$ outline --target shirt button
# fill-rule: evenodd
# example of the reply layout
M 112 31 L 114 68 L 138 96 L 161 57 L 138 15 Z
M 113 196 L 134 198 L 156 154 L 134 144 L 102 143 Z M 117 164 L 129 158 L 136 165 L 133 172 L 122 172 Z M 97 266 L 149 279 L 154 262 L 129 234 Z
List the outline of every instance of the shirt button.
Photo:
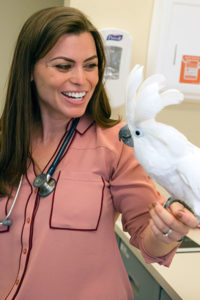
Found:
M 28 223 L 30 223 L 30 218 L 28 217 L 26 221 Z
M 38 189 L 39 188 L 35 188 L 34 191 L 35 195 L 37 193 Z
M 27 253 L 27 249 L 25 249 L 27 248 L 23 249 L 23 253 L 26 254 Z
M 15 283 L 17 286 L 19 283 L 19 279 L 17 279 Z

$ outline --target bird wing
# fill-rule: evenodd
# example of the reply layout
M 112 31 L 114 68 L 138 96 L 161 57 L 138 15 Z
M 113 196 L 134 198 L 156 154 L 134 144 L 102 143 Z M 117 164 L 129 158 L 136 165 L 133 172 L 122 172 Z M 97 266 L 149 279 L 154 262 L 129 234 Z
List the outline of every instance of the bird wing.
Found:
M 187 155 L 190 154 L 191 143 L 184 134 L 172 126 L 168 125 L 158 122 L 155 121 L 155 127 L 150 125 L 154 123 L 150 120 L 146 122 L 148 126 L 152 127 L 148 130 L 151 130 L 151 135 L 153 140 L 151 142 L 153 145 L 153 141 L 160 141 L 160 145 L 158 148 L 160 152 L 161 150 L 161 145 L 163 148 L 164 152 L 166 156 L 168 152 L 171 162 L 173 158 L 175 161 L 178 159 L 182 156 L 182 157 Z
M 183 159 L 180 159 L 177 165 L 177 171 L 182 180 L 183 180 L 184 184 L 188 186 L 193 194 L 194 194 L 196 198 L 200 200 L 200 150 L 197 146 L 191 145 L 191 150 L 189 155 L 183 157 Z

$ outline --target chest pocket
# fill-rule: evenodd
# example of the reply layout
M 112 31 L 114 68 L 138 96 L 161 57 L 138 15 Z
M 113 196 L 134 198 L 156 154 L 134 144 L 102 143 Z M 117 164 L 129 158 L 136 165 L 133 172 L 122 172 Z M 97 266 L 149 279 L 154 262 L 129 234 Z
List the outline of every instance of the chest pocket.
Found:
M 97 230 L 101 215 L 103 202 L 103 193 L 105 184 L 101 176 L 95 174 L 85 173 L 75 173 L 77 172 L 69 173 L 61 172 L 59 175 L 56 186 L 52 201 L 51 215 L 50 218 L 50 228 L 55 229 L 78 230 L 94 231 Z

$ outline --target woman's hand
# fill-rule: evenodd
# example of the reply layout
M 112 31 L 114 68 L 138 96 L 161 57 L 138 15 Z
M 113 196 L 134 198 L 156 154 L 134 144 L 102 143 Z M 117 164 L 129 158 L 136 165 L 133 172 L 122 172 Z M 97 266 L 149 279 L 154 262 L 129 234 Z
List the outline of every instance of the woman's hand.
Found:
M 159 203 L 153 203 L 150 209 L 150 214 L 151 218 L 150 223 L 150 227 L 155 236 L 161 241 L 168 244 L 179 241 L 182 237 L 188 233 L 191 228 L 196 228 L 199 222 L 195 216 L 179 202 L 173 202 L 170 207 L 166 209 Z

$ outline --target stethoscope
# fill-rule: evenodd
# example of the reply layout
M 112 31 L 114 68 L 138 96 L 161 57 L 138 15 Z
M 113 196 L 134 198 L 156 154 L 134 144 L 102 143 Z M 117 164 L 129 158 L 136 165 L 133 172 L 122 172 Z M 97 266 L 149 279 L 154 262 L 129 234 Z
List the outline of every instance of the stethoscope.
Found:
M 33 186 L 37 188 L 38 188 L 38 193 L 41 197 L 45 197 L 52 193 L 55 188 L 56 184 L 56 181 L 52 176 L 62 156 L 62 155 L 66 148 L 76 128 L 79 121 L 79 118 L 75 118 L 73 121 L 70 129 L 59 150 L 59 151 L 50 167 L 49 168 L 46 174 L 43 173 L 39 175 L 34 179 Z
M 60 148 L 53 162 L 49 168 L 46 174 L 43 173 L 39 175 L 34 179 L 33 186 L 37 188 L 38 188 L 38 193 L 41 197 L 45 197 L 52 193 L 55 188 L 56 184 L 56 181 L 52 176 L 68 144 L 76 128 L 79 121 L 79 118 L 75 118 L 73 121 L 69 131 Z M 22 175 L 12 204 L 6 216 L 1 220 L 0 221 L 0 225 L 8 226 L 12 226 L 12 221 L 9 217 L 12 211 L 17 199 L 21 186 L 23 178 L 23 175 Z

